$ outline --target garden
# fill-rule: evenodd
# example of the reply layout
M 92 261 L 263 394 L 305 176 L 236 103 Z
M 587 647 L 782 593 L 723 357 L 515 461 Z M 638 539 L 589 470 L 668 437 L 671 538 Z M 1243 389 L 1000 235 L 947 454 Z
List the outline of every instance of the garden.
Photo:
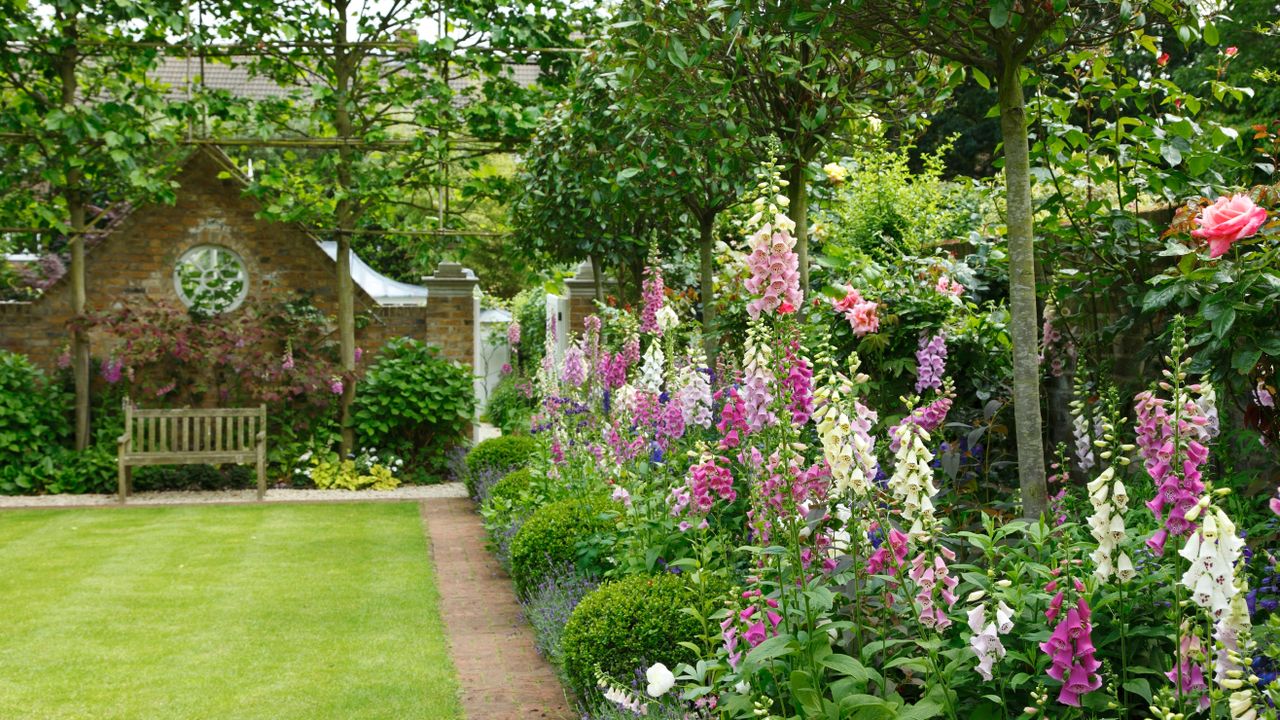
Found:
M 700 0 L 621 0 L 615 3 L 236 3 L 80 3 L 17 4 L 0 43 L 0 497 L 0 605 L 15 609 L 0 651 L 2 717 L 579 717 L 585 720 L 1276 719 L 1280 713 L 1280 25 L 1274 3 L 889 0 L 742 4 Z

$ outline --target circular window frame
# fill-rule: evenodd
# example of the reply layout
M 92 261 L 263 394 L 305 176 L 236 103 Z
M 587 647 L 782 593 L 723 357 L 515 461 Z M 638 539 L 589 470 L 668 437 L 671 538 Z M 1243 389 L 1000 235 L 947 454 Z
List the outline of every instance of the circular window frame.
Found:
M 216 310 L 212 314 L 223 314 L 235 311 L 242 306 L 248 295 L 251 277 L 248 265 L 242 256 L 234 250 L 224 245 L 213 243 L 202 243 L 190 247 L 180 255 L 174 264 L 172 273 L 174 290 L 182 304 L 189 309 L 195 306 L 196 301 L 188 296 L 183 286 L 182 267 L 189 262 L 195 264 L 192 258 L 201 253 L 209 251 L 227 256 L 239 267 L 243 281 L 242 285 L 234 297 L 227 305 Z M 208 291 L 208 286 L 202 284 L 203 288 Z M 215 268 L 218 263 L 215 259 Z

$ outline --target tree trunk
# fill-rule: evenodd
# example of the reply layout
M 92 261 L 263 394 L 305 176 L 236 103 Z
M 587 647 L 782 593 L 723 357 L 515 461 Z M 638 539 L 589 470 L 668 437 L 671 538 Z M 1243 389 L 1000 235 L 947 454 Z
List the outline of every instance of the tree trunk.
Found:
M 340 451 L 343 459 L 353 452 L 355 443 L 352 409 L 355 398 L 355 357 L 354 290 L 351 272 L 350 247 L 354 218 L 352 194 L 352 157 L 350 148 L 344 145 L 339 148 L 336 175 L 338 198 L 335 209 L 337 229 L 336 272 L 337 277 L 340 355 L 341 363 L 346 375 L 340 405 Z M 335 28 L 335 130 L 339 138 L 346 139 L 352 136 L 352 125 L 348 105 L 352 72 L 348 48 L 346 47 L 348 18 L 346 2 L 335 4 L 338 18 Z
M 999 81 L 999 103 L 1005 160 L 1006 202 L 1009 254 L 1011 325 L 1014 379 L 1013 394 L 1020 487 L 1024 518 L 1037 519 L 1046 510 L 1047 493 L 1041 410 L 1038 322 L 1035 274 L 1033 226 L 1028 137 L 1019 62 L 1005 61 Z
M 809 290 L 808 222 L 807 224 L 808 205 L 807 187 L 804 172 L 807 162 L 796 160 L 789 173 L 788 196 L 789 200 L 788 215 L 795 224 L 796 251 L 799 262 L 800 288 L 803 294 L 807 297 Z M 802 307 L 796 310 L 803 311 Z
M 718 345 L 715 333 L 715 322 L 714 269 L 712 253 L 714 242 L 713 230 L 716 216 L 715 212 L 707 212 L 699 217 L 700 233 L 699 247 L 700 253 L 700 296 L 703 318 L 703 344 L 709 367 L 714 367 Z
M 71 158 L 66 158 L 68 168 L 62 193 L 69 213 L 71 262 L 70 271 L 70 299 L 74 325 L 72 329 L 72 363 L 75 394 L 75 448 L 84 451 L 90 444 L 90 349 L 87 334 L 81 325 L 86 308 L 84 239 L 85 221 L 85 206 L 82 186 L 84 173 L 77 167 L 72 167 Z M 78 90 L 77 68 L 79 60 L 78 49 L 75 44 L 78 37 L 77 17 L 63 18 L 62 31 L 63 39 L 67 42 L 59 62 L 61 92 L 60 103 L 67 115 L 73 114 Z

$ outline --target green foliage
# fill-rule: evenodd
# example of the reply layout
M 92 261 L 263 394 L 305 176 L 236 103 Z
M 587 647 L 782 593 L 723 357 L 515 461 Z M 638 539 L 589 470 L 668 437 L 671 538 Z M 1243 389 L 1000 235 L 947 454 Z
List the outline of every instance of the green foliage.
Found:
M 504 435 L 529 433 L 531 417 L 536 407 L 533 399 L 526 396 L 516 375 L 509 374 L 501 378 L 491 393 L 485 411 L 488 422 L 500 429 Z
M 529 436 L 514 435 L 490 438 L 481 442 L 471 449 L 466 458 L 466 465 L 469 472 L 474 473 L 486 471 L 496 471 L 504 473 L 509 470 L 526 464 L 535 456 L 540 446 L 537 440 Z
M 133 480 L 134 491 L 185 490 L 216 490 L 239 489 L 256 487 L 256 476 L 252 467 L 247 465 L 225 465 L 217 467 L 209 465 L 180 465 L 176 466 L 143 466 L 134 469 Z
M 393 453 L 407 460 L 411 469 L 424 479 L 440 478 L 447 463 L 447 452 L 458 443 L 471 422 L 474 411 L 474 397 L 471 372 L 460 364 L 440 359 L 437 349 L 417 340 L 400 338 L 388 342 L 359 385 L 358 399 L 353 414 L 359 443 Z
M 552 503 L 536 510 L 520 528 L 511 545 L 511 572 L 518 594 L 523 597 L 536 586 L 543 576 L 553 568 L 569 564 L 576 564 L 583 570 L 594 571 L 595 558 L 579 552 L 579 547 L 597 535 L 604 535 L 613 527 L 612 504 L 605 498 L 594 497 L 590 498 L 571 498 Z
M 832 188 L 829 216 L 823 218 L 823 226 L 829 230 L 822 238 L 825 246 L 837 245 L 859 249 L 882 262 L 921 253 L 946 242 L 963 240 L 985 223 L 998 221 L 987 189 L 967 182 L 949 182 L 942 179 L 943 160 L 951 145 L 944 145 L 923 159 L 923 168 L 917 172 L 910 167 L 910 149 L 897 150 L 875 145 L 858 150 L 841 164 L 848 172 L 848 176 Z
M 513 363 L 522 377 L 529 377 L 539 369 L 545 348 L 547 316 L 546 309 L 546 291 L 541 285 L 523 291 L 517 295 L 512 304 L 512 314 L 521 327 L 522 337 Z
M 339 462 L 331 458 L 316 461 L 311 472 L 311 478 L 318 489 L 373 490 L 390 490 L 399 486 L 399 481 L 388 467 L 378 464 L 373 465 L 366 470 L 362 470 L 355 460 L 350 459 Z
M 685 609 L 698 603 L 696 597 L 680 576 L 667 574 L 658 576 L 634 576 L 606 583 L 582 599 L 572 614 L 562 636 L 563 669 L 573 688 L 586 698 L 596 695 L 596 670 L 625 683 L 636 672 L 660 661 L 670 668 L 695 659 L 693 651 L 679 643 L 694 640 L 702 630 L 699 622 Z
M 67 413 L 71 403 L 67 394 L 24 356 L 0 350 L 0 492 L 38 492 L 46 488 L 48 475 L 55 470 L 55 460 L 66 460 L 64 446 L 68 441 L 70 430 Z
M 522 467 L 507 474 L 490 488 L 489 499 L 495 502 L 513 502 L 519 499 L 522 493 L 527 491 L 535 478 L 533 472 L 527 467 Z

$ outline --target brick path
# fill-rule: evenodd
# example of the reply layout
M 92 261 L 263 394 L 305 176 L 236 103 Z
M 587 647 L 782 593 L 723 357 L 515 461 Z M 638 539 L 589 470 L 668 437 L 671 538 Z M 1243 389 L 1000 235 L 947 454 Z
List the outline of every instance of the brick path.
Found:
M 536 653 L 532 629 L 524 622 L 509 579 L 485 547 L 486 539 L 481 520 L 468 499 L 440 498 L 421 503 L 421 511 L 429 534 L 440 597 L 440 606 L 460 684 L 462 705 L 469 720 L 515 720 L 523 718 L 565 720 L 575 719 L 552 666 Z

